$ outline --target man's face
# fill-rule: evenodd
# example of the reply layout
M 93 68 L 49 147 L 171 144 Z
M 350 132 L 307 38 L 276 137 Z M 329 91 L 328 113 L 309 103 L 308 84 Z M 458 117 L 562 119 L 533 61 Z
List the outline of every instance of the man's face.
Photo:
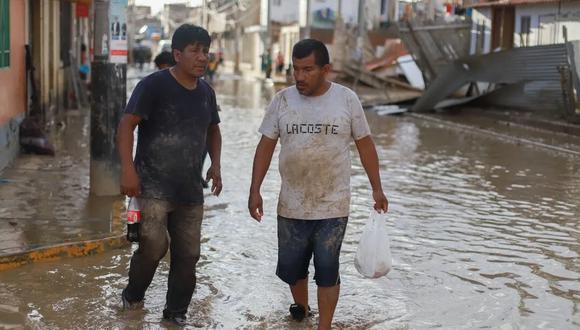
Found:
M 174 49 L 174 57 L 179 68 L 189 74 L 197 78 L 202 77 L 205 73 L 207 67 L 208 61 L 209 47 L 198 43 L 194 44 L 188 45 L 181 51 Z
M 330 70 L 330 65 L 318 66 L 316 62 L 314 54 L 313 53 L 308 56 L 300 59 L 295 57 L 292 58 L 293 64 L 294 78 L 296 83 L 296 87 L 301 95 L 310 96 L 319 91 L 324 83 Z

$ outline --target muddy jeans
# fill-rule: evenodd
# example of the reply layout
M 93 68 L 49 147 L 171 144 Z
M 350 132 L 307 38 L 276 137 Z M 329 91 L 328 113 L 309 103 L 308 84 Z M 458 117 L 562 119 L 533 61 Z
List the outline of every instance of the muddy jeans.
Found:
M 169 246 L 171 259 L 165 310 L 174 314 L 185 314 L 190 303 L 196 284 L 196 273 L 195 268 L 200 256 L 200 236 L 203 213 L 203 206 L 180 205 L 166 201 L 155 199 L 139 198 L 138 202 L 141 210 L 140 238 L 139 247 L 132 256 L 129 273 L 129 282 L 125 292 L 126 298 L 131 302 L 140 301 L 144 299 L 145 292 L 152 280 L 159 262 L 165 255 Z
M 348 221 L 348 217 L 315 220 L 288 219 L 278 215 L 278 262 L 276 272 L 279 278 L 290 285 L 294 285 L 299 280 L 307 278 L 308 270 L 312 256 L 314 256 L 315 275 L 314 277 L 318 287 L 330 287 L 340 284 L 339 268 L 340 264 L 339 260 L 342 243 Z

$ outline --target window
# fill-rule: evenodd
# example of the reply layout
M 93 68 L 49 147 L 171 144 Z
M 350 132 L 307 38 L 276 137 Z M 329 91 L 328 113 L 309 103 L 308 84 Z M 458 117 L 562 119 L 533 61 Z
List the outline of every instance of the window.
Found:
M 530 16 L 522 16 L 520 20 L 520 42 L 522 47 L 525 47 L 530 46 L 529 37 L 531 30 L 531 20 Z
M 380 4 L 380 11 L 381 15 L 385 15 L 389 14 L 387 12 L 387 0 L 382 0 Z
M 475 46 L 476 44 L 476 54 L 482 54 L 485 52 L 486 34 L 486 25 L 484 20 L 481 20 L 477 23 L 476 28 L 477 28 Z
M 523 16 L 521 17 L 520 28 L 520 33 L 527 34 L 529 34 L 531 31 L 531 20 L 530 16 Z
M 0 0 L 0 68 L 9 67 L 10 65 L 10 23 L 9 19 L 10 15 L 10 0 Z

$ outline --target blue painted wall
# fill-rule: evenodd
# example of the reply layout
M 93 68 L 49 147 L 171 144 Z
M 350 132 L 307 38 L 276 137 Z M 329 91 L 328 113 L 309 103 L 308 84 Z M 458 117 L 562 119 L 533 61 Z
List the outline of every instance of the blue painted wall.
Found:
M 13 161 L 18 154 L 19 150 L 19 126 L 24 117 L 23 115 L 12 119 L 7 122 L 7 123 L 0 125 L 0 172 Z

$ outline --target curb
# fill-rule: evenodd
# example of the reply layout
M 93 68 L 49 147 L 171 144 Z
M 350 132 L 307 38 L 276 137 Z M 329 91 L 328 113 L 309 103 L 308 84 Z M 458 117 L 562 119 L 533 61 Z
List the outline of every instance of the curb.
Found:
M 47 246 L 18 253 L 0 256 L 0 271 L 16 268 L 25 265 L 42 261 L 52 261 L 68 257 L 79 257 L 93 255 L 120 248 L 130 246 L 130 244 L 126 239 L 124 234 L 100 239 L 76 242 Z
M 463 131 L 491 136 L 502 139 L 502 140 L 517 144 L 525 144 L 530 145 L 573 156 L 580 157 L 580 152 L 575 150 L 568 149 L 524 138 L 516 137 L 510 135 L 497 132 L 490 130 L 472 126 L 472 125 L 465 124 L 448 121 L 444 119 L 438 118 L 428 115 L 411 112 L 406 113 L 412 117 L 448 126 Z
M 554 119 L 540 117 L 529 113 L 518 113 L 514 111 L 502 112 L 503 111 L 493 110 L 483 110 L 481 113 L 489 117 L 497 120 L 519 125 L 530 128 L 534 128 L 550 132 L 555 132 L 557 133 L 571 135 L 580 137 L 580 124 L 575 123 L 568 121 L 558 121 Z M 473 108 L 467 108 L 468 110 Z
M 121 199 L 112 204 L 111 220 L 111 224 L 113 231 L 112 236 L 94 239 L 48 245 L 11 254 L 0 255 L 0 271 L 11 269 L 33 263 L 45 261 L 52 261 L 64 258 L 89 256 L 120 248 L 131 246 L 131 243 L 126 240 L 126 236 L 123 230 L 123 226 L 122 219 L 124 215 L 124 203 Z

